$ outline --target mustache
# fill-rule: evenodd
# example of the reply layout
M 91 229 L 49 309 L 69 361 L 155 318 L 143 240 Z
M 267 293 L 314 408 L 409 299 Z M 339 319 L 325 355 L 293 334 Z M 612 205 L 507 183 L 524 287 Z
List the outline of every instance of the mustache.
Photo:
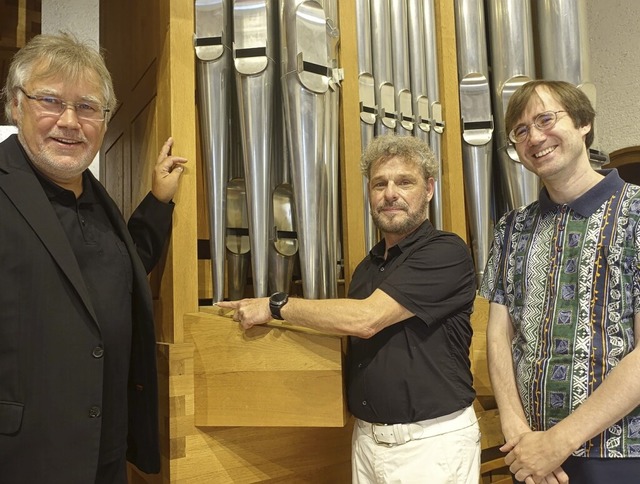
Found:
M 385 201 L 380 204 L 376 207 L 376 211 L 380 212 L 381 211 L 385 209 L 398 209 L 406 211 L 408 210 L 408 206 L 406 203 L 398 202 L 399 201 L 391 202 L 387 202 Z

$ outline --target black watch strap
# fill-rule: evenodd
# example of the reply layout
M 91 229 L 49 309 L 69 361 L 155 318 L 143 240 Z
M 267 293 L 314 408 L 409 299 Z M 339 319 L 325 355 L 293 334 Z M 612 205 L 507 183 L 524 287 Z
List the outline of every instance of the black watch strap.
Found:
M 276 292 L 270 296 L 269 301 L 269 306 L 272 318 L 278 320 L 282 320 L 284 319 L 281 314 L 281 309 L 287 304 L 288 300 L 288 294 L 283 292 Z

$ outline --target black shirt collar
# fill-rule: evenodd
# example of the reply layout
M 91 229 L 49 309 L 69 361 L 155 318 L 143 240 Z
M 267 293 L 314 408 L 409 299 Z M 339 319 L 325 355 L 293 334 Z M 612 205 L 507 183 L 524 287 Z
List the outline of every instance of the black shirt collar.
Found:
M 394 258 L 423 237 L 424 236 L 430 234 L 435 229 L 429 220 L 427 219 L 417 228 L 397 244 L 388 249 L 388 258 L 389 260 Z M 372 260 L 384 258 L 386 248 L 386 244 L 384 238 L 374 246 L 370 251 L 369 256 Z
M 59 186 L 43 175 L 39 171 L 27 157 L 27 159 L 32 169 L 44 190 L 49 200 L 56 200 L 66 205 L 75 204 L 76 200 L 75 194 L 71 191 Z M 87 171 L 86 169 L 82 174 L 83 191 L 81 195 L 78 199 L 78 203 L 95 203 L 95 198 Z
M 586 218 L 591 216 L 608 199 L 622 188 L 625 182 L 620 177 L 616 169 L 608 169 L 606 170 L 598 170 L 598 172 L 605 176 L 603 179 L 581 196 L 567 204 L 571 209 Z M 539 200 L 540 209 L 543 214 L 551 211 L 560 205 L 550 199 L 547 189 L 543 188 L 540 193 Z

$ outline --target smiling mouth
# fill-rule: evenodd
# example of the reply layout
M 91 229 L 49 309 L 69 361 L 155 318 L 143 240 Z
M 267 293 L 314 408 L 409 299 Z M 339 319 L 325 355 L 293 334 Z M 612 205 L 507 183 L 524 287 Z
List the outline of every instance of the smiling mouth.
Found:
M 535 159 L 536 158 L 540 158 L 549 154 L 556 150 L 556 146 L 553 146 L 534 154 Z
M 80 142 L 82 141 L 77 140 L 61 138 L 51 138 L 54 140 L 59 143 L 67 145 L 74 145 L 82 143 Z

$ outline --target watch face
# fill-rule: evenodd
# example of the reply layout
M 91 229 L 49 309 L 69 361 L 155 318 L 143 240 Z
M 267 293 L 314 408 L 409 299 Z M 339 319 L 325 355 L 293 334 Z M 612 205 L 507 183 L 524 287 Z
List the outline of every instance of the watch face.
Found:
M 283 303 L 287 300 L 288 296 L 286 293 L 282 292 L 275 292 L 270 298 L 270 303 L 272 304 L 279 305 Z

